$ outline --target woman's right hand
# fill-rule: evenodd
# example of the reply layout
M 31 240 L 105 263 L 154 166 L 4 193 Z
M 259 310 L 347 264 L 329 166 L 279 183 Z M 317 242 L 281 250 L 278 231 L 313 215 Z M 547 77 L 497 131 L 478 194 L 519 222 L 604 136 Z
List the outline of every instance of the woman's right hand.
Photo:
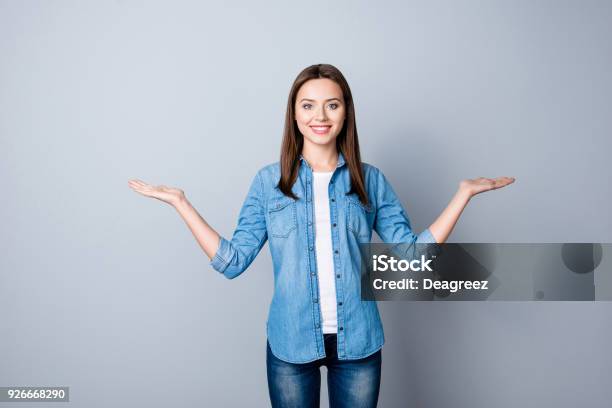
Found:
M 163 185 L 154 186 L 137 179 L 128 180 L 128 186 L 138 193 L 148 197 L 152 197 L 167 203 L 175 207 L 179 203 L 185 199 L 185 195 L 183 190 Z

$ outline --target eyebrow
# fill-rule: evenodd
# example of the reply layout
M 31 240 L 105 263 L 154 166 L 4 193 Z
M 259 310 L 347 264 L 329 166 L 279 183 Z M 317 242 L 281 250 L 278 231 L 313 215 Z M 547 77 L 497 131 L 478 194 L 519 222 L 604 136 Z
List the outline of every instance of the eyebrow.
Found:
M 308 101 L 315 102 L 315 100 L 306 98 L 304 98 L 299 101 L 299 103 L 300 103 L 304 101 Z M 340 102 L 342 101 L 338 98 L 335 97 L 333 98 L 328 99 L 324 102 L 327 102 L 333 100 L 338 100 Z

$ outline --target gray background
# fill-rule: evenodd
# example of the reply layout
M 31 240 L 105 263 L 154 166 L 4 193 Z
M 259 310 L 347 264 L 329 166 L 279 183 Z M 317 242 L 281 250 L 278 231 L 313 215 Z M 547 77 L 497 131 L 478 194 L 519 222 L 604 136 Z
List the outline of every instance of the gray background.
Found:
M 450 239 L 454 242 L 611 242 L 609 163 L 612 86 L 612 2 L 585 1 L 309 2 L 291 2 L 0 1 L 0 169 L 2 176 L 0 286 L 0 385 L 68 385 L 73 407 L 269 406 L 265 365 L 265 322 L 272 291 L 271 263 L 267 246 L 246 273 L 231 282 L 216 273 L 177 213 L 164 203 L 137 195 L 126 186 L 129 178 L 181 187 L 198 210 L 223 236 L 231 236 L 246 190 L 257 169 L 278 159 L 286 100 L 291 83 L 300 70 L 313 63 L 332 63 L 343 71 L 354 93 L 363 159 L 381 168 L 399 193 L 417 232 L 427 227 L 444 208 L 462 178 L 507 175 L 518 178 L 514 186 L 477 196 L 468 206 Z M 605 407 L 612 397 L 611 303 L 563 302 L 388 302 L 379 304 L 386 331 L 380 407 Z M 322 406 L 327 406 L 326 385 L 322 378 Z

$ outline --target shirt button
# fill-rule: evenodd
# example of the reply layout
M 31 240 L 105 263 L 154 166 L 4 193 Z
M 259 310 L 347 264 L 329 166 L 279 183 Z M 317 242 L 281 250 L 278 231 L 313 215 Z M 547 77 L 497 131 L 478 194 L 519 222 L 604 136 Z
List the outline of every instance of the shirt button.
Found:
M 344 303 L 340 302 L 338 304 L 339 306 L 343 306 L 341 305 Z
M 319 302 L 317 301 L 319 300 L 315 298 L 313 301 L 315 303 Z
M 340 274 L 338 274 L 335 276 L 339 279 L 340 278 Z
M 311 275 L 314 276 L 317 274 L 315 272 L 311 272 Z
M 335 223 L 333 223 L 333 227 L 336 227 L 338 225 Z
M 312 225 L 312 221 L 309 221 L 308 224 L 310 227 Z
M 310 245 L 309 250 L 312 251 L 313 249 L 312 245 L 311 247 Z
M 334 202 L 335 202 L 335 198 L 332 198 L 331 201 Z
M 339 330 L 342 331 L 343 329 L 343 327 L 339 327 Z
M 336 255 L 337 254 L 340 252 L 337 250 L 334 251 Z

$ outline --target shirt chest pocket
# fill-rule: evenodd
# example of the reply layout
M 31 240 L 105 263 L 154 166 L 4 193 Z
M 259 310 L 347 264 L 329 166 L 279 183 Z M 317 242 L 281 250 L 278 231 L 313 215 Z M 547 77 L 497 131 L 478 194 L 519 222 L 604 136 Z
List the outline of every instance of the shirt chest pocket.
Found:
M 357 198 L 347 197 L 346 201 L 347 223 L 348 228 L 360 241 L 365 240 L 370 240 L 371 238 L 372 223 L 374 211 L 371 207 L 364 206 Z
M 289 236 L 291 232 L 297 228 L 296 201 L 290 198 L 283 196 L 284 197 L 274 198 L 269 200 L 267 205 L 268 219 L 268 231 L 270 236 L 280 238 L 285 238 Z

